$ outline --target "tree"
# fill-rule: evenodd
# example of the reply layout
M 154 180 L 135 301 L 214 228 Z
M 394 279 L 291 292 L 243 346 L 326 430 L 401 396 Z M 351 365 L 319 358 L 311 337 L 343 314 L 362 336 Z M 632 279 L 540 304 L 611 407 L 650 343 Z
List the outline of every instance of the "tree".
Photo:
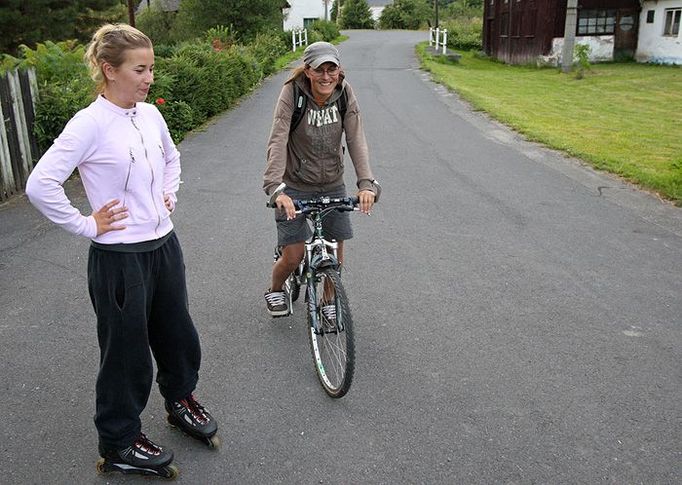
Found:
M 237 35 L 240 40 L 247 40 L 253 38 L 257 33 L 265 30 L 282 28 L 282 0 L 181 0 L 178 20 L 186 24 L 190 29 L 200 33 L 217 26 L 226 26 Z
M 392 29 L 409 29 L 414 30 L 418 29 L 430 19 L 432 18 L 433 12 L 432 8 L 434 3 L 429 0 L 395 0 L 392 4 L 385 7 L 379 20 L 381 28 Z
M 345 0 L 333 0 L 332 6 L 331 9 L 331 21 L 333 22 L 337 22 L 338 13 L 341 7 L 343 7 L 344 1 Z
M 374 23 L 369 6 L 366 0 L 346 0 L 341 11 L 340 24 L 342 28 L 355 29 L 363 29 L 374 28 Z
M 16 53 L 18 46 L 24 44 L 33 48 L 37 43 L 49 40 L 56 41 L 75 39 L 85 42 L 89 40 L 93 32 L 101 25 L 108 22 L 119 22 L 127 20 L 125 3 L 120 0 L 75 0 L 71 1 L 55 0 L 3 0 L 0 10 L 0 52 Z

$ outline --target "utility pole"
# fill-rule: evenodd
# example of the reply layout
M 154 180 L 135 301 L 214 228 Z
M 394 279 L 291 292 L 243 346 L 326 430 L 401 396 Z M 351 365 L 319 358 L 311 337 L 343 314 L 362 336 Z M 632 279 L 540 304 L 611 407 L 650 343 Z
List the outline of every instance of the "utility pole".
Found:
M 435 28 L 438 28 L 439 26 L 438 6 L 438 0 L 434 0 L 435 8 Z
M 330 20 L 329 19 L 328 9 L 330 0 L 322 0 L 324 5 L 325 10 L 324 15 L 324 20 L 326 21 Z
M 135 27 L 135 19 L 134 4 L 134 0 L 127 0 L 129 23 L 130 26 Z
M 577 0 L 568 0 L 567 5 L 563 47 L 562 52 L 562 58 L 561 65 L 563 74 L 571 71 L 573 60 L 577 20 Z

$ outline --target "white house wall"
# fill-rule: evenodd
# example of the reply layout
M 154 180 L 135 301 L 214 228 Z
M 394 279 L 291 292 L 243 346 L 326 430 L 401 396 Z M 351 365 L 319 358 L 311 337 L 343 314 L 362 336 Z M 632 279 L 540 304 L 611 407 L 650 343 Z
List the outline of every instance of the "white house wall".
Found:
M 668 64 L 682 64 L 682 28 L 676 37 L 667 36 L 663 35 L 665 23 L 665 10 L 672 8 L 682 8 L 682 0 L 659 0 L 657 1 L 643 1 L 640 19 L 638 45 L 635 56 L 636 60 L 640 62 L 646 62 Z M 650 9 L 654 11 L 654 23 L 647 23 L 647 13 Z
M 614 46 L 614 35 L 602 35 L 600 36 L 576 36 L 575 41 L 575 45 L 587 45 L 590 47 L 589 62 L 601 62 L 613 60 Z M 552 50 L 548 56 L 542 56 L 540 60 L 544 64 L 559 66 L 562 63 L 562 49 L 563 51 L 564 37 L 554 38 L 552 44 Z
M 325 20 L 325 6 L 323 0 L 287 0 L 291 7 L 285 16 L 282 28 L 286 31 L 304 28 L 304 19 L 311 18 Z M 327 8 L 331 10 L 332 5 L 332 1 L 330 0 Z M 329 20 L 332 16 L 330 10 L 327 15 Z

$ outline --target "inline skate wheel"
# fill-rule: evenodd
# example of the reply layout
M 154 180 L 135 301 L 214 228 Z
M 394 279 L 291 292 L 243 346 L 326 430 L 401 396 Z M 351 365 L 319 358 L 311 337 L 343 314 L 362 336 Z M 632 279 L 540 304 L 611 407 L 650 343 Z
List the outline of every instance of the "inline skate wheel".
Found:
M 206 439 L 206 443 L 209 448 L 213 449 L 217 449 L 219 448 L 221 444 L 221 440 L 220 439 L 217 435 L 214 435 Z
M 169 480 L 173 480 L 178 477 L 179 473 L 179 469 L 174 465 L 167 465 L 160 470 L 161 474 L 160 475 L 165 478 Z

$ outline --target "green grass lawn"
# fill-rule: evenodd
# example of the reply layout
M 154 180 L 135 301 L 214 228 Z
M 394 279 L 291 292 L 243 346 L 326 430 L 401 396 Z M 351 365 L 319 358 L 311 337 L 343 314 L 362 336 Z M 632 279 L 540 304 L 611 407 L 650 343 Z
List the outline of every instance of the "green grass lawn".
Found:
M 682 206 L 682 68 L 628 63 L 595 64 L 578 80 L 574 73 L 564 74 L 559 69 L 507 65 L 478 57 L 466 52 L 458 64 L 448 64 L 435 60 L 425 52 L 425 43 L 416 48 L 422 60 L 422 67 L 432 73 L 435 80 L 458 93 L 476 109 L 485 111 L 530 139 L 580 158 L 597 168 L 617 174 Z

